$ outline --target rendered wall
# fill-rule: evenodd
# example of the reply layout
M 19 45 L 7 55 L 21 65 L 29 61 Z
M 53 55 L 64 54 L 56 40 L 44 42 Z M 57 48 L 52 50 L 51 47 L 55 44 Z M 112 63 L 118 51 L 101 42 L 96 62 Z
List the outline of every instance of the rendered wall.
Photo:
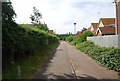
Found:
M 109 36 L 97 36 L 91 37 L 87 37 L 87 40 L 89 40 L 95 43 L 95 45 L 98 45 L 102 47 L 111 47 L 120 48 L 120 35 L 111 35 Z

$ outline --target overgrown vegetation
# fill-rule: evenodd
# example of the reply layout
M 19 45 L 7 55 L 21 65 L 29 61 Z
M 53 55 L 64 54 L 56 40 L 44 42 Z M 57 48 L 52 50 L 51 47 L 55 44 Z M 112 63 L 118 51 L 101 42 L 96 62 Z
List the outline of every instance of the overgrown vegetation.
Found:
M 67 37 L 66 40 L 67 41 L 71 42 L 75 39 L 74 38 L 71 34 L 71 36 Z
M 71 36 L 67 37 L 66 40 L 67 42 L 71 43 L 71 44 L 76 46 L 77 49 L 85 53 L 86 54 L 87 54 L 94 59 L 106 67 L 112 70 L 118 71 L 119 73 L 120 69 L 120 49 L 112 48 L 108 48 L 96 46 L 93 42 L 87 41 L 86 38 L 90 36 L 94 36 L 93 35 L 92 33 L 88 31 L 89 32 L 86 32 L 77 37 Z
M 59 44 L 58 42 L 57 42 L 53 44 L 49 44 L 46 48 L 47 49 L 40 50 L 36 50 L 34 54 L 29 56 L 29 57 L 25 59 L 22 61 L 20 61 L 18 62 L 20 67 L 21 73 L 20 71 L 21 77 L 20 75 L 21 79 L 32 79 L 35 75 L 38 69 L 42 64 L 46 62 L 47 59 L 48 61 L 49 56 L 53 53 L 55 49 Z M 2 76 L 3 76 L 3 79 L 15 79 L 19 78 L 18 65 L 17 63 L 13 63 L 9 68 L 8 66 L 8 69 L 4 72 Z
M 75 47 L 80 50 L 86 54 L 87 54 L 93 58 L 94 59 L 101 63 L 103 65 L 110 69 L 117 71 L 120 71 L 120 49 L 110 48 L 101 47 L 97 46 L 92 42 L 88 41 L 81 43 Z
M 93 33 L 89 31 L 85 32 L 84 33 L 79 35 L 80 36 L 74 37 L 76 36 L 70 36 L 66 38 L 66 41 L 72 43 L 70 44 L 76 45 L 87 40 L 87 37 L 93 36 Z
M 13 64 L 17 64 L 19 65 L 21 64 L 20 61 L 22 62 L 23 61 L 24 63 L 24 60 L 29 58 L 30 57 L 35 55 L 37 50 L 39 50 L 39 53 L 43 51 L 42 50 L 46 49 L 50 44 L 54 44 L 54 43 L 58 42 L 58 37 L 55 35 L 49 34 L 45 31 L 42 30 L 38 28 L 34 28 L 18 25 L 14 20 L 14 18 L 16 15 L 11 4 L 11 2 L 6 2 L 8 3 L 2 3 L 2 38 L 3 36 L 2 41 L 2 61 L 3 75 L 5 74 L 3 73 L 8 73 L 9 69 L 11 68 Z M 45 53 L 47 52 L 43 53 L 41 54 L 47 54 Z

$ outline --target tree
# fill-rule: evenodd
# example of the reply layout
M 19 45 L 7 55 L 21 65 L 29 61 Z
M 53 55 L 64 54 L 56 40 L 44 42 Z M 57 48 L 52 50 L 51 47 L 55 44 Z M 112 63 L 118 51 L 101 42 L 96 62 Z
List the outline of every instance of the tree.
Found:
M 33 7 L 33 15 L 30 16 L 30 18 L 32 22 L 31 23 L 36 26 L 40 29 L 46 31 L 48 31 L 49 30 L 46 24 L 44 24 L 46 23 L 42 24 L 41 19 L 42 19 L 42 15 L 36 7 Z
M 33 7 L 33 15 L 30 16 L 30 19 L 33 21 L 31 23 L 35 25 L 37 25 L 41 24 L 41 21 L 40 20 L 42 19 L 42 15 L 39 11 L 39 10 L 36 9 L 38 8 Z
M 2 21 L 4 22 L 1 23 L 5 24 L 7 23 L 3 23 L 6 21 L 14 22 L 15 24 L 14 19 L 16 16 L 16 15 L 11 4 L 11 2 L 3 2 L 2 5 Z
M 14 19 L 16 15 L 13 8 L 11 4 L 11 2 L 3 2 L 2 5 L 2 48 L 3 52 L 2 50 L 2 56 L 3 60 L 2 61 L 4 62 L 3 66 L 6 64 L 8 64 L 15 59 L 14 58 L 13 55 L 14 57 L 14 53 L 15 45 L 16 41 L 14 41 L 15 37 L 18 32 L 17 29 L 18 25 L 16 23 Z

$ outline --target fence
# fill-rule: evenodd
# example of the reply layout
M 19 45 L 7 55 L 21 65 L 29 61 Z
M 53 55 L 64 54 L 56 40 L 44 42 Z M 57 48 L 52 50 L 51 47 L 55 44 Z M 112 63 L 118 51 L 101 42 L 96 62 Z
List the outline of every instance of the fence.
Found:
M 98 45 L 102 47 L 109 47 L 120 48 L 120 35 L 111 35 L 109 36 L 97 36 L 91 37 L 87 37 L 87 40 L 89 40 L 95 43 L 95 45 Z

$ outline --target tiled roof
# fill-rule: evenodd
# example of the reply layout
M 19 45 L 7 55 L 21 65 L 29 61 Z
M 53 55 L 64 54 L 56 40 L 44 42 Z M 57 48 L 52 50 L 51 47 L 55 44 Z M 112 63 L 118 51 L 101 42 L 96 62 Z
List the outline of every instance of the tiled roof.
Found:
M 119 2 L 120 0 L 115 0 L 115 2 Z
M 100 18 L 100 19 L 104 25 L 104 26 L 108 26 L 112 24 L 115 24 L 115 18 Z
M 98 23 L 91 23 L 91 25 L 92 25 L 94 29 L 98 29 L 97 28 Z
M 91 27 L 89 28 L 82 32 L 90 31 L 91 29 Z
M 49 33 L 52 34 L 53 32 L 53 30 L 49 30 Z
M 87 28 L 83 28 L 81 31 L 82 34 L 86 29 Z
M 111 27 L 107 26 L 105 27 L 101 27 L 99 28 L 102 34 L 115 34 L 115 27 Z

